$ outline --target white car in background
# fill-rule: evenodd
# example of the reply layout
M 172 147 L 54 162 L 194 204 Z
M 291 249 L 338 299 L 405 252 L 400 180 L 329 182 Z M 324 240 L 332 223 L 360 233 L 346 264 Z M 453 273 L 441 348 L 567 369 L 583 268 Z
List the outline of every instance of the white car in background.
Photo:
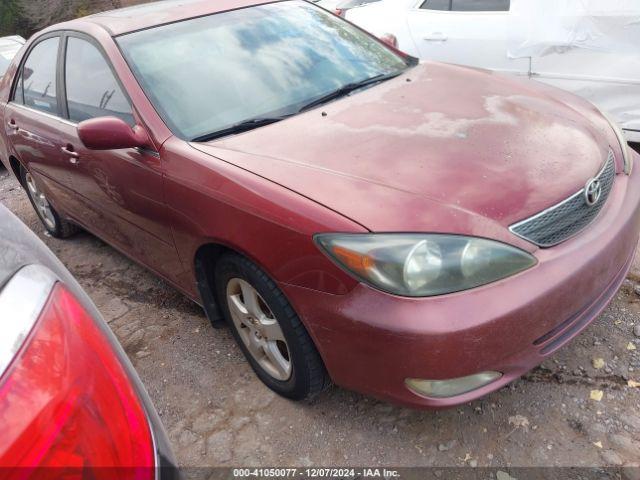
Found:
M 344 17 L 347 11 L 351 9 L 356 8 L 380 1 L 381 0 L 312 0 L 312 2 L 319 6 L 336 14 Z
M 1 78 L 15 56 L 25 43 L 25 39 L 19 36 L 12 36 L 8 37 L 4 37 L 0 38 L 0 76 Z
M 640 24 L 640 0 L 493 0 L 382 0 L 345 13 L 347 19 L 380 37 L 393 38 L 400 50 L 420 58 L 479 67 L 529 77 L 564 89 L 588 99 L 622 126 L 629 141 L 640 142 Z
M 335 11 L 337 6 L 340 2 L 342 0 L 311 0 L 312 2 L 313 3 L 325 9 L 333 12 Z

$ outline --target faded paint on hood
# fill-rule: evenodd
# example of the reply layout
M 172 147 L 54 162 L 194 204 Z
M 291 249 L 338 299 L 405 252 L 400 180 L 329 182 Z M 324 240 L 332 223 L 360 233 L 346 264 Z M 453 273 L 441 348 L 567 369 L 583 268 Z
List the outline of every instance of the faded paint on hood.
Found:
M 537 84 L 473 69 L 426 62 L 395 79 L 285 121 L 235 136 L 192 146 L 290 188 L 356 221 L 373 231 L 444 231 L 488 236 L 519 243 L 504 227 L 539 212 L 576 192 L 600 170 L 606 158 L 611 138 L 606 123 L 592 121 L 595 113 L 568 106 L 554 90 Z

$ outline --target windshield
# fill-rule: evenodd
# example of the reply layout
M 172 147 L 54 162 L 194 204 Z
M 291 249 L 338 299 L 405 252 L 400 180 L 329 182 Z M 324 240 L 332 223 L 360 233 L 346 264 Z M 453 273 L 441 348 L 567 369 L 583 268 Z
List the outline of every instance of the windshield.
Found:
M 118 44 L 141 85 L 161 116 L 176 135 L 186 139 L 202 137 L 251 119 L 291 115 L 305 105 L 342 87 L 374 77 L 399 72 L 407 68 L 407 61 L 368 35 L 324 10 L 303 1 L 288 1 L 251 7 L 189 20 L 128 34 L 118 38 Z
M 14 57 L 22 47 L 22 44 L 16 41 L 8 39 L 0 39 L 0 77 L 2 77 L 6 71 Z

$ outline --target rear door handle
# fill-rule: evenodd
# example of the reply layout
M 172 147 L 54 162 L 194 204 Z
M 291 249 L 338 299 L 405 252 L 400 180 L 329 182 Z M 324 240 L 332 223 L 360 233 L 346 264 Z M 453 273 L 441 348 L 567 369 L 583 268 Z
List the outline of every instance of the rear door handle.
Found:
M 10 129 L 14 130 L 18 130 L 19 128 L 15 121 L 16 120 L 10 119 L 12 120 L 7 121 L 7 124 Z

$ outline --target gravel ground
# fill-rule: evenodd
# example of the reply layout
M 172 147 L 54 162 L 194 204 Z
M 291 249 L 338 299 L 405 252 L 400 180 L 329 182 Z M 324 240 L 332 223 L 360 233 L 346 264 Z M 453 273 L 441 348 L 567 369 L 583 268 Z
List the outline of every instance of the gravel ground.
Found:
M 611 305 L 587 331 L 529 375 L 482 400 L 452 410 L 433 412 L 417 411 L 401 408 L 334 387 L 311 404 L 292 403 L 273 394 L 256 379 L 227 330 L 212 330 L 200 308 L 173 289 L 96 238 L 85 233 L 64 241 L 46 237 L 25 195 L 12 175 L 0 168 L 0 200 L 38 234 L 70 270 L 94 300 L 135 365 L 162 418 L 181 466 L 475 466 L 500 467 L 533 466 L 604 466 L 637 465 L 640 460 L 640 388 L 628 387 L 628 380 L 640 381 L 640 295 L 634 291 L 640 279 L 640 263 L 638 259 L 628 280 Z M 604 392 L 600 402 L 590 398 L 593 390 Z

